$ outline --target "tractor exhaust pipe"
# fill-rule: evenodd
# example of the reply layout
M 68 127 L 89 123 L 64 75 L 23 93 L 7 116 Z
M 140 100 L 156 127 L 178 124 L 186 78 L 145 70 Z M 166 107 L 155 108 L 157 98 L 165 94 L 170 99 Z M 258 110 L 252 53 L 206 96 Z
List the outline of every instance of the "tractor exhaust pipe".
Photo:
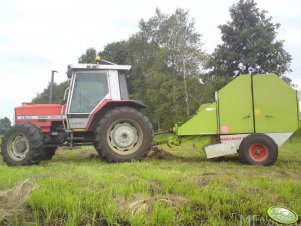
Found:
M 54 73 L 59 73 L 57 71 L 53 70 L 52 71 L 51 76 L 50 89 L 49 100 L 49 104 L 53 103 L 52 102 L 53 91 L 54 77 Z

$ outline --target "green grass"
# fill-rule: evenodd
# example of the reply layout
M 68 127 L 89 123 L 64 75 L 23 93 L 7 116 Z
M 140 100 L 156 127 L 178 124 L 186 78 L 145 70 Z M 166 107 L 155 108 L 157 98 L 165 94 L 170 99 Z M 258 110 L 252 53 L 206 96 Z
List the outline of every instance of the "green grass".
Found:
M 295 137 L 290 140 L 280 149 L 279 158 L 275 165 L 270 167 L 263 167 L 242 165 L 239 161 L 238 156 L 232 156 L 215 160 L 207 160 L 204 154 L 196 152 L 190 143 L 171 149 L 166 146 L 160 146 L 164 151 L 152 154 L 142 162 L 111 164 L 106 163 L 98 158 L 92 147 L 69 151 L 60 150 L 51 161 L 43 162 L 36 166 L 24 167 L 8 167 L 0 160 L 0 192 L 11 188 L 29 178 L 40 186 L 32 192 L 22 209 L 3 220 L 0 224 L 19 225 L 182 225 L 249 225 L 253 218 L 259 220 L 261 226 L 270 223 L 266 217 L 266 209 L 273 205 L 284 205 L 301 214 L 301 137 Z

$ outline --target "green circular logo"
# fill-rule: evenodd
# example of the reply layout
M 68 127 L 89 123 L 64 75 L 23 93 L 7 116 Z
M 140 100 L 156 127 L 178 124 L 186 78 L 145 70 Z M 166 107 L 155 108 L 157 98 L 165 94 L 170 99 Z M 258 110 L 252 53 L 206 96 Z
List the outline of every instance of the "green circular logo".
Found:
M 297 222 L 298 220 L 298 215 L 293 211 L 285 207 L 281 206 L 273 206 L 269 208 L 268 207 L 267 213 L 270 218 L 279 223 L 286 224 L 293 224 Z

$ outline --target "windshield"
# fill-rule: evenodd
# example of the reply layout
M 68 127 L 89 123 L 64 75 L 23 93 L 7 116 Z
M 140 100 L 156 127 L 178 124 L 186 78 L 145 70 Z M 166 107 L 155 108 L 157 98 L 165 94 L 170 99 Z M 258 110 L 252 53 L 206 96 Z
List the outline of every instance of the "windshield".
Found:
M 90 113 L 101 101 L 109 92 L 108 87 L 107 72 L 77 72 L 76 75 L 74 84 L 72 97 L 70 109 L 70 113 Z

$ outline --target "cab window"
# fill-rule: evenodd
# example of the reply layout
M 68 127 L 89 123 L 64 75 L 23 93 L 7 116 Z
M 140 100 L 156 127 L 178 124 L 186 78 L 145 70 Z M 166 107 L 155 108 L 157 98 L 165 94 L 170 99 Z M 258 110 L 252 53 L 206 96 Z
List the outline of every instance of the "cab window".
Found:
M 77 72 L 76 75 L 74 85 L 73 92 L 70 109 L 69 113 L 90 113 L 104 98 L 109 92 L 108 85 L 107 72 Z

